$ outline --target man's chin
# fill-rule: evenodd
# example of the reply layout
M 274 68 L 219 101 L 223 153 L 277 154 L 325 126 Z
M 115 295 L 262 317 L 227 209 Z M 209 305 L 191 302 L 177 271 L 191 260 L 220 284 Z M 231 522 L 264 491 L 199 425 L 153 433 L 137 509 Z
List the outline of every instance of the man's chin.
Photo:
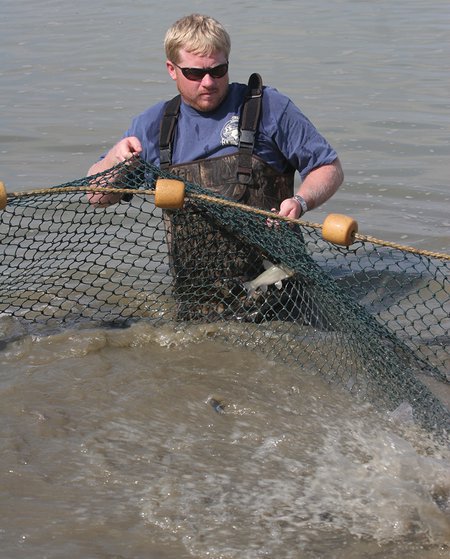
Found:
M 215 110 L 221 103 L 223 99 L 216 96 L 203 96 L 198 99 L 195 107 L 198 111 L 205 112 L 209 112 Z

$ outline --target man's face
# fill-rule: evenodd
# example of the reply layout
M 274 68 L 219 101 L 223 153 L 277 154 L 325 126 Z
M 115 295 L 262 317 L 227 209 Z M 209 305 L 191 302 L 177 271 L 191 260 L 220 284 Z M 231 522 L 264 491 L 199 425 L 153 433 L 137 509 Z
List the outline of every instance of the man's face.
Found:
M 216 78 L 206 73 L 202 78 L 197 81 L 191 80 L 184 76 L 181 68 L 213 68 L 227 63 L 227 59 L 223 53 L 217 52 L 209 56 L 203 56 L 191 53 L 181 49 L 179 55 L 179 60 L 176 65 L 171 61 L 167 61 L 166 64 L 169 74 L 176 82 L 178 90 L 184 101 L 186 103 L 195 109 L 202 112 L 212 111 L 218 107 L 224 99 L 227 93 L 229 83 L 228 72 L 222 77 Z

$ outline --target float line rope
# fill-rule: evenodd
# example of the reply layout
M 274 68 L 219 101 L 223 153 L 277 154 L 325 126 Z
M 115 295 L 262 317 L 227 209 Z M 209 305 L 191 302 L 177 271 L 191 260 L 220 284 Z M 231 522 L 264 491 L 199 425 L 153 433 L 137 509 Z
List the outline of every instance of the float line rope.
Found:
M 259 215 L 278 221 L 285 221 L 297 225 L 305 226 L 317 229 L 322 229 L 322 224 L 303 220 L 280 216 L 273 212 L 252 207 L 236 202 L 203 194 L 187 193 L 187 197 L 206 201 L 240 209 L 249 213 L 253 213 Z M 367 242 L 433 258 L 450 260 L 449 254 L 425 250 L 399 244 L 392 242 L 379 239 L 371 236 L 355 233 L 354 239 L 363 242 Z M 87 187 L 79 186 L 71 187 L 66 186 L 60 188 L 56 187 L 45 189 L 32 190 L 21 192 L 14 192 L 7 195 L 8 199 L 30 196 L 53 194 L 72 192 L 99 192 L 99 187 Z M 131 189 L 112 188 L 101 187 L 101 191 L 107 193 L 120 193 L 129 194 Z M 155 195 L 155 190 L 132 190 L 133 194 L 138 195 Z

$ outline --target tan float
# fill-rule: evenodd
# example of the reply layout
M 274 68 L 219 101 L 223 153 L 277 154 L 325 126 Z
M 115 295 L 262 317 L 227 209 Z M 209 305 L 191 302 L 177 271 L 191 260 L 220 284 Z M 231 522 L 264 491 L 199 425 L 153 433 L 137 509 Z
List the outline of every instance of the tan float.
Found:
M 329 214 L 325 219 L 322 226 L 322 235 L 323 239 L 337 245 L 348 246 L 354 242 L 356 234 L 358 230 L 358 223 L 352 218 L 343 214 Z
M 0 181 L 0 211 L 4 209 L 6 207 L 7 203 L 7 195 L 5 187 L 3 182 Z
M 181 180 L 160 178 L 156 181 L 155 190 L 155 206 L 165 209 L 179 209 L 183 207 L 185 195 L 185 185 Z

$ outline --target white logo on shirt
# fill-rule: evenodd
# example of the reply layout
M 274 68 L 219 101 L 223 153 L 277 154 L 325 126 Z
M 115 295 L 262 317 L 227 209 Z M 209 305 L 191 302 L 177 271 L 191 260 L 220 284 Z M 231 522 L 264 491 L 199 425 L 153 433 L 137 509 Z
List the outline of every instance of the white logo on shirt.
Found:
M 238 146 L 238 142 L 239 116 L 235 115 L 236 116 L 232 116 L 230 120 L 226 122 L 222 129 L 221 134 L 221 145 L 233 145 Z

